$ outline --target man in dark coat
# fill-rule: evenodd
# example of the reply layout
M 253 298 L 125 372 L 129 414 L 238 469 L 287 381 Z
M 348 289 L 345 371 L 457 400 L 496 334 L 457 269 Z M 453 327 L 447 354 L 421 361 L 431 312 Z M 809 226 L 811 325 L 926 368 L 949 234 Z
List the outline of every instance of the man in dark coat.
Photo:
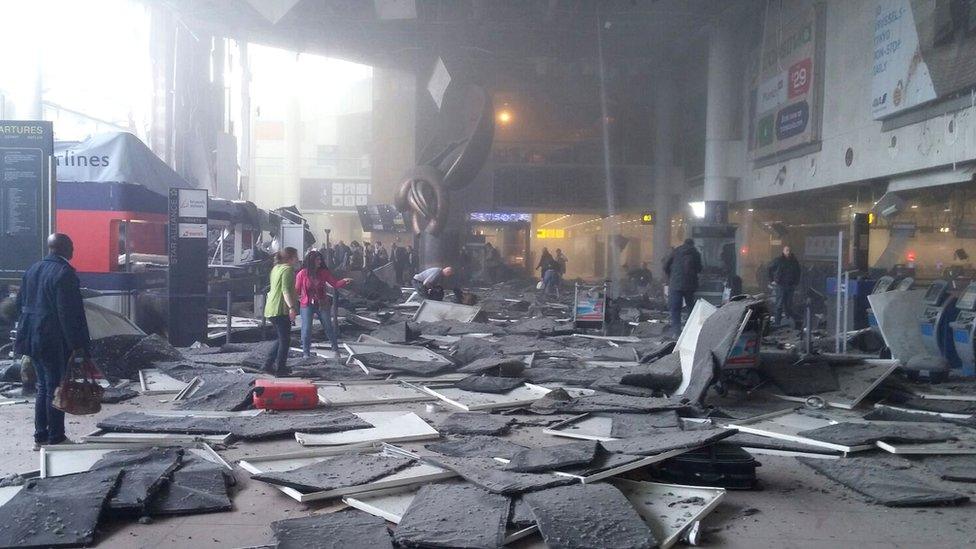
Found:
M 89 356 L 90 339 L 78 277 L 69 262 L 73 255 L 73 243 L 66 234 L 54 233 L 47 240 L 49 255 L 29 268 L 24 275 L 17 301 L 19 316 L 15 351 L 32 359 L 37 374 L 37 393 L 35 405 L 35 450 L 44 445 L 65 443 L 64 413 L 51 406 L 54 392 L 61 382 L 70 354 L 82 359 Z
M 693 307 L 693 297 L 698 285 L 698 276 L 702 269 L 702 260 L 699 251 L 695 248 L 693 239 L 685 239 L 683 244 L 675 248 L 666 260 L 664 266 L 664 272 L 668 279 L 668 298 L 671 328 L 676 337 L 681 333 L 681 312 L 683 307 Z
M 394 245 L 391 258 L 394 264 L 397 283 L 401 285 L 405 284 L 405 274 L 410 271 L 410 267 L 409 252 L 406 247 Z
M 790 246 L 784 246 L 782 254 L 771 262 L 767 272 L 774 295 L 774 325 L 779 325 L 784 312 L 789 318 L 794 319 L 792 304 L 795 291 L 800 281 L 802 269 L 799 262 L 791 250 Z

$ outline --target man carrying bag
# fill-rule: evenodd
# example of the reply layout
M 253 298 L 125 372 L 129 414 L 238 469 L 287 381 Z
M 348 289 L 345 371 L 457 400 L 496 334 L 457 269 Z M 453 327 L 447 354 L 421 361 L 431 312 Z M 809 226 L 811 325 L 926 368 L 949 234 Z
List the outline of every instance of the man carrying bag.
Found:
M 16 303 L 19 314 L 15 351 L 31 358 L 35 366 L 37 378 L 37 394 L 35 404 L 35 451 L 43 445 L 70 443 L 65 435 L 64 412 L 51 404 L 57 391 L 62 408 L 81 411 L 91 411 L 92 403 L 70 404 L 73 399 L 94 397 L 97 392 L 72 386 L 73 374 L 65 378 L 69 359 L 89 359 L 90 339 L 78 277 L 69 262 L 73 255 L 73 243 L 66 234 L 56 233 L 49 237 L 47 243 L 49 255 L 29 268 L 24 275 Z M 86 375 L 90 390 L 91 367 Z M 61 388 L 64 377 L 65 387 Z

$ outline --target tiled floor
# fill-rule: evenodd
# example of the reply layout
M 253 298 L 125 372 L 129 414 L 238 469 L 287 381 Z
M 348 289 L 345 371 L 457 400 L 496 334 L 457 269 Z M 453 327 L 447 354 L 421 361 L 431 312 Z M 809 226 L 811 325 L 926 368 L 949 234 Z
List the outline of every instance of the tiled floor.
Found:
M 764 487 L 763 491 L 731 492 L 706 522 L 709 546 L 752 548 L 819 548 L 852 547 L 859 549 L 899 547 L 976 547 L 976 521 L 972 520 L 976 504 L 948 508 L 894 509 L 870 504 L 860 496 L 817 475 L 790 457 L 757 456 L 762 465 L 758 472 Z M 233 496 L 235 508 L 233 512 L 161 519 L 148 524 L 128 521 L 106 524 L 98 538 L 100 547 L 171 547 L 186 548 L 241 547 L 265 544 L 271 540 L 271 521 L 339 508 L 340 502 L 317 503 L 311 506 L 296 502 L 269 486 L 249 481 L 245 472 L 235 468 L 238 483 Z M 8 438 L 0 448 L 0 474 L 38 469 L 37 454 L 31 451 L 32 405 L 0 406 L 0 425 Z M 293 438 L 253 444 L 238 444 L 221 452 L 229 463 L 247 456 L 301 450 Z M 169 408 L 164 396 L 151 396 L 105 407 L 100 417 L 126 410 Z M 533 445 L 547 445 L 566 440 L 541 434 L 541 427 L 523 427 L 514 432 L 513 440 Z M 69 436 L 77 437 L 93 430 L 98 417 L 69 417 Z M 372 409 L 408 409 L 435 423 L 448 412 L 427 413 L 423 403 L 377 407 Z M 976 485 L 941 483 L 942 485 L 976 497 Z M 518 547 L 540 547 L 542 542 L 537 538 L 521 542 Z

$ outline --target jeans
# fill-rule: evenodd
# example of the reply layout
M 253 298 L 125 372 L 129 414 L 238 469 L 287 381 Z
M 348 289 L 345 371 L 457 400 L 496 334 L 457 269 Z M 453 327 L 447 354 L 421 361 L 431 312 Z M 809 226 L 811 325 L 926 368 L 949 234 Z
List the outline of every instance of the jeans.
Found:
M 795 286 L 786 286 L 778 285 L 775 287 L 774 316 L 774 325 L 779 325 L 784 313 L 791 319 L 795 319 L 792 306 L 795 290 Z
M 327 338 L 332 342 L 332 351 L 338 351 L 338 343 L 337 336 L 331 312 L 331 310 L 321 310 L 318 304 L 301 307 L 301 343 L 303 352 L 306 357 L 310 356 L 311 333 L 316 315 L 319 319 Z
M 265 364 L 265 370 L 277 374 L 286 372 L 286 363 L 291 342 L 291 321 L 288 315 L 268 317 L 269 322 L 275 327 L 277 339 L 274 344 L 270 349 Z
M 55 390 L 61 383 L 66 365 L 64 359 L 53 363 L 36 359 L 32 359 L 36 374 L 36 383 L 37 391 L 35 403 L 35 430 L 34 441 L 41 444 L 57 444 L 65 440 L 65 413 L 51 406 Z
M 671 289 L 669 292 L 668 301 L 670 316 L 671 328 L 676 337 L 680 334 L 682 326 L 681 317 L 682 310 L 685 306 L 689 308 L 693 306 L 693 301 L 694 291 L 690 290 L 679 290 Z
M 558 270 L 552 269 L 547 269 L 543 275 L 543 291 L 545 295 L 549 295 L 553 290 L 558 298 L 559 293 L 560 277 Z

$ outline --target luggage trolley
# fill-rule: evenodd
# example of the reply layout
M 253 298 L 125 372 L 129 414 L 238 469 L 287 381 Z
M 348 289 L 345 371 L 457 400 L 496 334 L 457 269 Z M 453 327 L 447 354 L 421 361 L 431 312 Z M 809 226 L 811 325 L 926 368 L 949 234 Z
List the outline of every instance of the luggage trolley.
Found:
M 575 284 L 573 314 L 574 327 L 584 329 L 599 329 L 606 330 L 607 299 L 609 292 L 609 281 L 600 286 L 584 286 L 578 283 Z

